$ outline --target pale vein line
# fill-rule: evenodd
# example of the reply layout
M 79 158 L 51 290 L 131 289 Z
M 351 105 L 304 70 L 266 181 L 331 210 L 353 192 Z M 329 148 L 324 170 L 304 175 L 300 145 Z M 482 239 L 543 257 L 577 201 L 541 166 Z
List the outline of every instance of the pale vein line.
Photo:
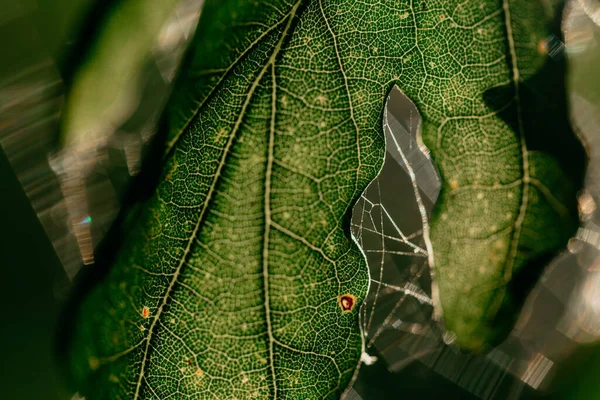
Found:
M 411 242 L 410 241 L 407 236 L 403 233 L 389 213 L 385 207 L 381 206 L 381 208 L 387 217 L 388 219 L 392 224 L 396 231 L 400 236 L 406 245 L 413 248 L 416 252 L 417 251 L 425 253 L 425 251 L 415 244 Z
M 291 14 L 286 15 L 286 16 L 266 30 L 245 49 L 230 65 L 230 66 L 223 70 L 223 73 L 219 79 L 201 103 L 198 104 L 195 111 L 171 141 L 168 142 L 166 147 L 165 156 L 169 154 L 175 145 L 199 111 L 210 99 L 215 91 L 238 63 L 261 41 L 266 37 L 290 16 Z
M 360 197 L 363 199 L 361 213 L 361 219 L 359 229 L 361 229 L 364 225 L 365 207 L 366 203 L 366 199 L 364 195 Z M 367 331 L 366 328 L 366 307 L 361 307 L 362 313 L 363 314 L 362 321 L 362 331 L 365 335 Z M 359 230 L 360 234 L 360 249 L 362 250 L 364 247 L 364 243 L 363 234 L 362 230 Z M 368 290 L 370 290 L 370 279 L 368 286 L 369 286 Z M 364 351 L 364 338 L 362 346 Z M 370 278 L 370 272 L 368 277 Z M 355 376 L 357 373 L 355 371 Z
M 312 250 L 318 253 L 326 260 L 335 265 L 335 261 L 328 256 L 322 249 L 316 246 L 307 240 L 303 237 L 285 228 L 274 221 L 271 221 L 271 226 L 279 231 L 284 234 L 300 242 Z
M 143 340 L 142 340 L 136 344 L 135 345 L 113 355 L 95 359 L 98 361 L 99 365 L 111 363 L 122 357 L 126 355 L 137 348 L 138 347 L 145 341 Z
M 370 348 L 381 334 L 382 334 L 389 324 L 397 309 L 402 306 L 406 298 L 410 294 L 403 290 L 400 291 L 402 294 L 400 298 L 396 303 L 384 321 L 379 327 L 368 343 L 368 347 Z M 423 264 L 422 268 L 420 269 L 415 277 L 415 281 L 419 279 L 422 274 L 427 267 L 427 264 Z M 410 282 L 408 282 L 414 290 L 414 288 L 420 289 L 415 285 Z M 434 299 L 427 303 L 433 305 Z
M 269 244 L 270 230 L 272 221 L 271 216 L 271 204 L 270 200 L 271 192 L 271 184 L 274 156 L 274 141 L 276 106 L 276 80 L 274 63 L 271 64 L 272 86 L 272 99 L 270 125 L 268 144 L 267 167 L 266 165 L 264 192 L 264 213 L 265 223 L 263 243 L 262 266 L 264 294 L 264 305 L 268 339 L 270 368 L 273 382 L 273 399 L 277 399 L 277 388 L 274 361 L 274 352 L 273 348 L 274 338 L 272 330 L 269 288 Z
M 319 5 L 321 13 L 326 25 L 328 30 L 331 34 L 338 63 L 344 81 L 344 85 L 348 99 L 349 105 L 350 116 L 354 126 L 356 133 L 357 153 L 358 163 L 357 170 L 356 185 L 358 185 L 358 175 L 361 170 L 361 157 L 360 144 L 359 129 L 354 114 L 354 108 L 350 91 L 347 76 L 345 72 L 340 54 L 338 47 L 339 47 L 337 37 L 331 27 L 324 11 L 322 3 L 322 0 L 319 0 Z
M 520 138 L 523 175 L 523 186 L 519 214 L 515 222 L 513 238 L 512 238 L 506 267 L 504 273 L 504 283 L 508 282 L 512 275 L 512 270 L 517 253 L 521 230 L 528 205 L 529 184 L 530 182 L 528 152 L 523 125 L 521 105 L 519 89 L 520 77 L 514 39 L 512 29 L 512 25 L 509 4 L 509 0 L 503 0 L 503 7 L 505 15 L 505 21 L 513 74 L 512 79 L 514 85 L 518 124 L 518 131 Z M 497 308 L 501 302 L 504 296 L 504 292 L 502 292 L 495 302 Z
M 368 253 L 381 253 L 385 254 L 402 255 L 413 257 L 427 257 L 427 255 L 425 252 L 421 253 L 417 252 L 410 252 L 402 251 L 386 250 L 381 249 L 377 250 L 366 250 L 363 252 Z
M 381 252 L 383 253 L 380 258 L 379 273 L 379 280 L 376 282 L 377 286 L 374 300 L 372 303 L 369 319 L 367 323 L 365 333 L 369 330 L 375 313 L 375 309 L 377 304 L 377 299 L 379 298 L 379 294 L 381 286 L 381 282 L 383 281 L 383 271 L 385 263 L 385 238 L 381 235 Z M 382 211 L 383 207 L 379 207 L 380 227 L 382 235 L 384 235 L 384 220 Z M 377 186 L 378 197 L 381 202 L 381 193 L 379 180 L 377 178 L 376 182 Z
M 434 318 L 441 318 L 442 314 L 441 303 L 439 297 L 438 287 L 435 280 L 435 268 L 433 248 L 430 237 L 430 228 L 426 209 L 422 200 L 414 171 L 411 165 L 408 161 L 401 147 L 397 141 L 395 135 L 391 134 L 391 137 L 397 150 L 401 156 L 402 160 L 405 165 L 409 175 L 420 214 L 422 225 L 422 237 L 426 247 L 431 278 L 432 278 L 432 284 L 431 288 L 434 307 Z M 385 129 L 392 130 L 387 123 L 387 107 L 384 112 Z M 412 124 L 412 112 L 411 114 L 411 126 Z
M 410 282 L 406 282 L 403 287 L 383 282 L 376 282 L 383 286 L 413 297 L 420 301 L 422 303 L 433 305 L 432 299 L 428 297 L 424 291 L 414 284 Z
M 336 361 L 332 356 L 325 354 L 318 353 L 311 351 L 300 350 L 290 346 L 277 340 L 278 345 L 292 352 L 305 355 L 309 355 L 317 357 L 322 357 L 327 359 L 331 361 L 335 367 L 338 373 L 338 384 L 336 388 L 339 388 L 342 374 Z
M 384 238 L 404 244 L 407 244 L 407 242 L 401 238 L 395 237 L 390 235 L 384 234 L 374 229 L 367 228 L 359 224 L 354 223 L 350 225 L 355 228 L 359 229 L 363 231 L 372 233 L 383 236 Z M 413 239 L 421 234 L 421 230 L 405 236 L 407 239 Z M 425 250 L 420 249 L 415 251 L 417 251 L 425 253 Z M 365 246 L 361 246 L 361 248 Z
M 401 291 L 402 294 L 398 300 L 395 304 L 390 313 L 388 314 L 383 323 L 379 326 L 377 330 L 369 341 L 366 347 L 370 348 L 373 345 L 375 341 L 380 335 L 387 327 L 394 315 L 397 309 L 402 306 L 407 297 L 407 293 Z
M 550 204 L 555 210 L 555 211 L 563 217 L 567 217 L 569 214 L 569 209 L 560 202 L 546 186 L 542 182 L 535 178 L 531 178 L 530 181 L 532 185 L 538 188 L 538 189 L 543 195 Z
M 183 254 L 180 260 L 160 305 L 152 321 L 146 341 L 140 373 L 137 381 L 135 394 L 133 400 L 139 399 L 141 386 L 144 376 L 151 339 L 156 325 L 168 300 L 170 294 L 178 278 L 197 235 L 207 209 L 208 204 L 211 200 L 232 145 L 251 99 L 262 78 L 269 67 L 274 61 L 288 32 L 301 0 L 299 0 L 291 10 L 287 24 L 268 62 L 263 68 L 253 83 L 242 106 L 241 110 L 224 149 L 217 169 L 198 218 Z

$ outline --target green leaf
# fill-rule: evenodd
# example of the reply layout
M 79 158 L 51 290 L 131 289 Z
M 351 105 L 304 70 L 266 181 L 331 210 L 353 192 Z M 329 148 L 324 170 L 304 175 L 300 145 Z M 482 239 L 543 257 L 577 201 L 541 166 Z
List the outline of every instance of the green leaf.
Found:
M 581 186 L 587 158 L 583 148 L 570 126 L 565 85 L 565 61 L 560 51 L 562 47 L 560 26 L 562 7 L 547 1 L 503 1 L 498 4 L 494 2 L 470 6 L 458 6 L 448 16 L 463 36 L 439 68 L 456 71 L 449 79 L 434 81 L 432 86 L 441 91 L 440 114 L 436 124 L 432 113 L 424 127 L 424 140 L 431 150 L 443 178 L 442 192 L 431 224 L 436 278 L 446 328 L 454 332 L 461 347 L 475 351 L 503 340 L 512 328 L 528 292 L 545 266 L 575 232 L 578 222 L 576 192 Z M 467 58 L 461 49 L 466 43 L 473 54 Z M 450 59 L 463 60 L 454 66 Z
M 415 102 L 423 116 L 423 137 L 438 164 L 445 187 L 431 229 L 439 291 L 445 321 L 466 348 L 479 348 L 496 328 L 497 303 L 507 299 L 503 276 L 560 247 L 575 225 L 572 189 L 560 154 L 578 155 L 565 119 L 564 93 L 550 104 L 527 92 L 527 82 L 538 76 L 547 57 L 538 53 L 538 42 L 548 34 L 541 3 L 517 0 L 504 8 L 495 1 L 350 1 L 342 0 L 270 1 L 213 0 L 206 3 L 196 37 L 166 116 L 167 134 L 164 171 L 153 197 L 143 205 L 141 218 L 129 234 L 108 273 L 78 304 L 67 359 L 74 385 L 88 399 L 240 398 L 337 398 L 348 384 L 358 364 L 362 346 L 357 310 L 368 289 L 369 278 L 363 255 L 349 238 L 347 222 L 352 204 L 381 168 L 384 154 L 381 115 L 387 91 L 396 83 Z M 562 82 L 562 62 L 549 61 L 558 92 Z M 552 138 L 560 152 L 546 152 L 545 140 L 528 142 L 531 137 Z
M 130 234 L 108 275 L 80 304 L 69 361 L 76 387 L 87 399 L 216 398 L 336 398 L 345 389 L 356 368 L 361 351 L 362 340 L 358 324 L 358 303 L 366 294 L 369 280 L 364 258 L 344 230 L 344 220 L 354 200 L 377 173 L 384 148 L 378 133 L 386 88 L 376 83 L 376 93 L 352 108 L 349 96 L 356 90 L 344 71 L 331 7 L 317 3 L 215 1 L 206 4 L 196 42 L 181 83 L 182 87 L 168 115 L 171 123 L 184 112 L 188 93 L 198 109 L 186 114 L 183 133 L 170 130 L 172 144 L 160 182 L 137 227 Z

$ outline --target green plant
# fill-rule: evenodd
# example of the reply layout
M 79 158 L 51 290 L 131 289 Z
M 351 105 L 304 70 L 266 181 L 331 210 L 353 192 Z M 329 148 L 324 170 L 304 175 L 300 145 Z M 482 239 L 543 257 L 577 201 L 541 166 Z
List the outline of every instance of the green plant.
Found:
M 143 398 L 338 398 L 356 371 L 363 346 L 357 311 L 370 283 L 363 255 L 350 238 L 345 224 L 350 208 L 381 167 L 385 148 L 380 117 L 387 92 L 395 83 L 415 102 L 423 117 L 423 138 L 440 170 L 443 186 L 431 226 L 438 314 L 463 348 L 476 351 L 500 341 L 511 327 L 528 288 L 546 260 L 562 247 L 577 225 L 575 193 L 581 183 L 585 155 L 569 126 L 564 91 L 564 61 L 550 58 L 545 44 L 549 35 L 557 35 L 560 10 L 536 1 L 329 1 L 325 0 L 269 1 L 207 1 L 194 41 L 165 114 L 166 135 L 161 178 L 152 196 L 137 208 L 141 211 L 108 273 L 85 295 L 77 309 L 67 361 L 75 388 L 90 399 Z

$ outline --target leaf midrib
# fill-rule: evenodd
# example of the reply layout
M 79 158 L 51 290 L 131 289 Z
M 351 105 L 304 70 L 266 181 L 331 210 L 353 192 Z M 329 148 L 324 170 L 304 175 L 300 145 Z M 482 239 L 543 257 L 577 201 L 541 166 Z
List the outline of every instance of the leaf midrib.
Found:
M 228 77 L 231 72 L 258 44 L 283 23 L 290 18 L 291 12 L 290 12 L 270 27 L 263 32 L 243 51 L 239 55 L 227 68 L 223 69 L 220 77 L 201 102 L 196 106 L 194 111 L 184 124 L 167 144 L 164 154 L 165 159 L 170 155 L 181 137 L 202 108 L 208 102 L 224 80 Z
M 271 219 L 270 199 L 271 185 L 271 176 L 273 167 L 276 103 L 276 87 L 275 60 L 289 31 L 302 0 L 298 0 L 287 15 L 262 33 L 224 72 L 221 77 L 177 134 L 167 145 L 166 155 L 170 154 L 181 137 L 187 130 L 190 124 L 233 69 L 254 47 L 283 23 L 287 23 L 269 59 L 258 74 L 250 88 L 224 149 L 214 177 L 196 223 L 170 283 L 152 322 L 148 333 L 134 399 L 139 399 L 151 342 L 155 328 L 181 273 L 203 221 L 229 154 L 248 107 L 258 86 L 270 67 L 272 76 L 272 106 L 268 145 L 268 152 L 265 179 L 264 207 L 265 223 L 262 258 L 263 285 L 265 293 L 264 306 L 268 340 L 268 356 L 273 383 L 273 398 L 277 399 L 277 389 L 273 350 L 275 339 L 273 335 L 270 313 L 269 282 L 269 242 L 270 228 L 275 223 Z M 521 150 L 523 181 L 519 212 L 514 224 L 513 233 L 504 270 L 505 283 L 510 279 L 516 256 L 523 222 L 527 211 L 530 176 L 527 147 L 522 120 L 521 102 L 519 94 L 520 78 L 511 21 L 509 0 L 503 0 L 509 55 L 512 67 L 512 81 L 514 85 L 518 124 L 518 132 Z M 319 0 L 319 5 L 328 30 L 332 36 L 336 53 L 336 57 L 343 76 L 351 113 L 353 109 L 346 75 L 343 68 L 336 37 L 326 17 L 321 0 Z M 500 291 L 493 301 L 493 305 L 499 305 L 504 297 L 504 291 Z M 352 120 L 358 134 L 358 127 L 352 114 Z M 360 144 L 357 137 L 358 150 L 360 155 Z
M 148 334 L 145 340 L 146 344 L 144 349 L 142 363 L 133 400 L 138 400 L 147 363 L 151 340 L 157 323 L 186 262 L 191 249 L 201 227 L 207 209 L 211 201 L 222 171 L 246 112 L 255 91 L 270 66 L 274 66 L 274 62 L 290 29 L 291 24 L 302 1 L 298 0 L 287 15 L 281 22 L 287 19 L 287 23 L 269 59 L 256 78 L 251 86 L 223 151 L 222 155 L 199 216 L 175 271 L 159 307 L 151 323 Z M 269 344 L 269 357 L 272 374 L 274 393 L 276 399 L 276 389 L 275 372 L 273 362 L 273 346 L 274 340 L 271 329 L 270 312 L 268 301 L 269 288 L 268 283 L 268 258 L 263 251 L 263 270 L 265 294 L 265 305 Z M 210 96 L 209 95 L 185 125 L 187 127 L 194 118 Z M 274 132 L 274 127 L 272 127 L 269 142 L 270 151 L 272 156 L 272 143 L 271 136 Z M 268 239 L 266 240 L 266 255 L 268 257 Z M 211 93 L 212 94 L 220 84 L 216 84 Z M 185 127 L 176 138 L 180 138 L 185 129 Z M 268 161 L 272 167 L 272 157 Z M 268 196 L 265 189 L 265 202 Z M 236 66 L 234 62 L 230 68 Z M 172 146 L 167 154 L 171 152 Z M 248 50 L 242 53 L 247 54 Z M 278 26 L 279 22 L 273 26 Z M 265 37 L 266 33 L 260 37 Z M 269 231 L 266 227 L 265 232 Z M 274 118 L 274 109 L 272 118 Z M 226 72 L 223 77 L 227 76 Z

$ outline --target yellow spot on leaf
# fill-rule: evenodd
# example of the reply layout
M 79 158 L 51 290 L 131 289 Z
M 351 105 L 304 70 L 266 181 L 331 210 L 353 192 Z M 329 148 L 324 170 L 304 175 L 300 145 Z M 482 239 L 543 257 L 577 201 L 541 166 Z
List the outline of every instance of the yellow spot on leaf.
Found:
M 100 362 L 98 358 L 91 356 L 93 357 L 89 357 L 88 362 L 90 369 L 95 370 L 97 370 L 99 367 L 100 366 Z

